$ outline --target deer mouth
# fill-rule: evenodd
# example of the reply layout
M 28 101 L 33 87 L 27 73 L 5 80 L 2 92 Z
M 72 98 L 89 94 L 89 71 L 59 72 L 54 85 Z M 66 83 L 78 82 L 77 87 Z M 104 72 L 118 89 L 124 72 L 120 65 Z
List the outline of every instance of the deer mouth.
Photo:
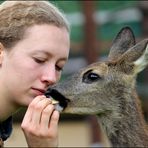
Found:
M 52 97 L 54 100 L 58 101 L 58 104 L 55 105 L 55 108 L 59 111 L 61 112 L 62 111 L 65 109 L 70 101 L 70 100 L 66 98 L 66 97 L 56 90 L 54 89 L 48 88 L 46 92 L 45 91 L 45 96 L 48 98 Z

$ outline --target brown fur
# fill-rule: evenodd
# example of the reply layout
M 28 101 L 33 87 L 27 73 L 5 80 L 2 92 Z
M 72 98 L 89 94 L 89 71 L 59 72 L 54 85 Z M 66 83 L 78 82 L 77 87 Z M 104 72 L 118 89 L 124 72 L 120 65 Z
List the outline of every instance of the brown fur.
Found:
M 140 101 L 137 97 L 136 90 L 136 78 L 137 74 L 141 71 L 147 66 L 148 62 L 148 50 L 147 46 L 148 40 L 141 41 L 141 42 L 135 45 L 135 41 L 133 33 L 130 28 L 126 27 L 121 30 L 115 39 L 111 48 L 108 59 L 107 61 L 99 62 L 92 64 L 78 72 L 65 81 L 59 84 L 53 88 L 70 100 L 70 101 L 64 111 L 65 113 L 88 114 L 97 114 L 101 124 L 105 131 L 112 145 L 113 146 L 136 147 L 148 146 L 148 134 L 146 129 L 146 125 L 144 119 L 141 109 Z

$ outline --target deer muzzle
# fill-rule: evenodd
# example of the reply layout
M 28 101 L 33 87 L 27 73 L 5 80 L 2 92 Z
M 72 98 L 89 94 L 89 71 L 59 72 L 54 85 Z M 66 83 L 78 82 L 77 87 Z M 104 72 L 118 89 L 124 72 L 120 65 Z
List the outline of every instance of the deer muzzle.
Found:
M 70 100 L 66 98 L 66 97 L 56 90 L 51 88 L 48 88 L 46 92 L 45 91 L 45 96 L 48 98 L 52 98 L 53 99 L 52 104 L 55 105 L 55 109 L 61 112 L 62 111 L 65 109 L 70 101 Z

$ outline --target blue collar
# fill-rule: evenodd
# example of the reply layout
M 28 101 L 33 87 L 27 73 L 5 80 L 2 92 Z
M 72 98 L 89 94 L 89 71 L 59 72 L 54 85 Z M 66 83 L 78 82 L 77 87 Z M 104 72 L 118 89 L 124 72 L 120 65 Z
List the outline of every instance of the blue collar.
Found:
M 1 137 L 4 142 L 11 134 L 12 130 L 12 117 L 9 117 L 8 119 L 0 123 L 0 139 Z

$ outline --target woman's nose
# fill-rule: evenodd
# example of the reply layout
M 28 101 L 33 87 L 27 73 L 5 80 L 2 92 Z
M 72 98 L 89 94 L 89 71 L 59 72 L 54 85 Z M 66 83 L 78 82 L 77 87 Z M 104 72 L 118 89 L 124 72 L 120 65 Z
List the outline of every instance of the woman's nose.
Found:
M 41 79 L 41 81 L 48 84 L 48 85 L 52 85 L 56 83 L 58 80 L 56 72 L 56 69 L 51 67 L 50 67 L 48 68 L 47 68 L 43 71 Z

